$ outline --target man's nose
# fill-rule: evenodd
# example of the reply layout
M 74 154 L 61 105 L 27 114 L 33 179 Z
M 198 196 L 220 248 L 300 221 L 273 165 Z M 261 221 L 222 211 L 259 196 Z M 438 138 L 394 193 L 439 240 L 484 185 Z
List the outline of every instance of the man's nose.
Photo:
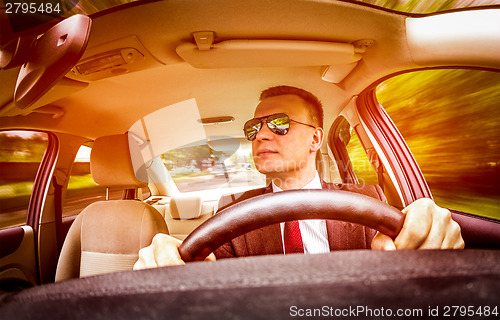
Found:
M 258 140 L 271 140 L 274 136 L 274 135 L 270 129 L 268 128 L 267 124 L 263 123 L 262 126 L 261 130 L 257 133 L 256 138 Z

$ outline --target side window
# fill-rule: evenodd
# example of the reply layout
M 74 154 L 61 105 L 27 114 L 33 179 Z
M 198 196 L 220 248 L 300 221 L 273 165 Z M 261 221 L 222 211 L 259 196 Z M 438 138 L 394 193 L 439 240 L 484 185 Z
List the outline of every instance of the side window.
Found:
M 448 69 L 421 71 L 400 75 L 387 80 L 379 85 L 376 92 L 379 101 L 393 120 L 409 146 L 423 173 L 437 204 L 452 209 L 500 219 L 500 73 L 475 70 L 458 70 Z
M 378 179 L 371 161 L 369 159 L 355 131 L 344 117 L 340 116 L 336 121 L 334 125 L 335 128 L 333 140 L 334 147 L 332 151 L 336 160 L 338 172 L 343 182 L 366 184 L 378 184 Z
M 26 223 L 29 202 L 37 172 L 48 144 L 48 136 L 46 133 L 29 131 L 4 131 L 0 133 L 0 229 L 27 224 Z
M 350 140 L 346 147 L 349 156 L 352 160 L 353 166 L 354 171 L 358 179 L 359 183 L 368 184 L 378 184 L 378 179 L 373 167 L 372 162 L 368 158 L 366 153 L 362 146 L 360 141 L 355 131 L 351 127 L 351 133 Z

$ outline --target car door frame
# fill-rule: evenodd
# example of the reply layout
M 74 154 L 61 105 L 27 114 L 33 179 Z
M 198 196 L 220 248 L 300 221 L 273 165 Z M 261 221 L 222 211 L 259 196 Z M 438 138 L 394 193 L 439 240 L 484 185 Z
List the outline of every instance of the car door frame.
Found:
M 3 245 L 0 255 L 0 289 L 9 291 L 20 288 L 33 286 L 40 283 L 38 248 L 38 235 L 40 218 L 50 183 L 53 171 L 57 158 L 58 144 L 58 140 L 56 136 L 49 132 L 43 132 L 47 134 L 48 140 L 47 146 L 37 171 L 34 182 L 27 210 L 26 224 L 21 226 L 16 226 L 0 230 L 0 241 Z

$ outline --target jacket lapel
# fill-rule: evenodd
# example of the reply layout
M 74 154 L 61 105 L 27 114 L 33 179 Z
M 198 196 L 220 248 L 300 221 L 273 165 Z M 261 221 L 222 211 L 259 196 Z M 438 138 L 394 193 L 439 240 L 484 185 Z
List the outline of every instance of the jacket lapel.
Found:
M 246 248 L 248 255 L 277 254 L 283 254 L 283 246 L 281 236 L 281 230 L 279 224 L 275 224 L 254 230 L 243 235 L 244 244 Z M 263 194 L 272 193 L 272 186 L 270 183 L 268 186 L 259 190 L 259 194 Z M 237 239 L 234 240 L 238 241 Z
M 371 240 L 376 232 L 375 230 L 366 228 L 360 225 L 336 220 L 326 220 L 328 240 L 329 241 L 330 251 L 352 249 L 366 249 L 370 248 Z M 343 190 L 345 186 L 331 183 L 327 183 L 322 180 L 323 189 L 336 190 Z M 364 194 L 356 189 L 350 191 Z

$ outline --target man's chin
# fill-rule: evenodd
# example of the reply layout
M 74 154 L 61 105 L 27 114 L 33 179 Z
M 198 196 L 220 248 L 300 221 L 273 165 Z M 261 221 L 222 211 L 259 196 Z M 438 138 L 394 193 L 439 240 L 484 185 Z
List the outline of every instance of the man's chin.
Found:
M 261 173 L 267 175 L 279 174 L 287 171 L 286 167 L 282 161 L 272 161 L 274 162 L 269 161 L 265 161 L 262 163 L 256 162 L 256 169 Z
M 256 163 L 256 168 L 261 174 L 265 174 L 266 175 L 276 171 L 272 167 L 261 165 L 260 165 Z

